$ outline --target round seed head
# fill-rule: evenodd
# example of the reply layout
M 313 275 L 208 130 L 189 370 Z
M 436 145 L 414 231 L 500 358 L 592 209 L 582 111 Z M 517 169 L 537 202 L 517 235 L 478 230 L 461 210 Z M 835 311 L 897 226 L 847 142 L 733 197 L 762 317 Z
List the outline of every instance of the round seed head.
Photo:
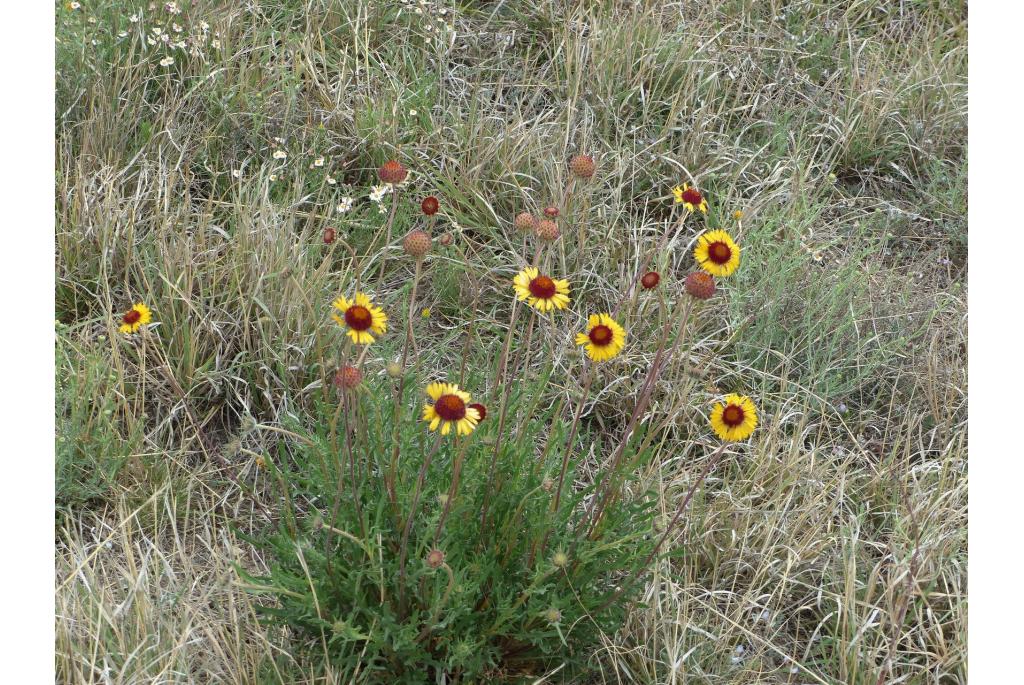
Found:
M 445 560 L 445 555 L 443 551 L 435 548 L 429 552 L 426 558 L 426 562 L 427 566 L 433 569 L 441 568 Z
M 555 608 L 550 608 L 544 612 L 545 619 L 552 623 L 557 623 L 561 620 L 562 616 L 560 611 Z
M 532 231 L 535 229 L 537 221 L 533 215 L 527 212 L 521 212 L 515 217 L 514 224 L 517 230 L 525 232 L 528 231 Z
M 536 231 L 537 238 L 547 241 L 554 241 L 559 237 L 560 233 L 559 229 L 556 223 L 549 219 L 544 219 L 537 224 Z
M 559 209 L 554 206 L 549 206 L 544 209 L 544 215 L 549 218 L 555 219 L 559 216 Z
M 406 253 L 415 258 L 421 258 L 429 252 L 431 247 L 431 238 L 429 234 L 421 230 L 412 230 L 405 238 L 403 242 L 403 247 Z
M 576 155 L 570 160 L 569 165 L 572 172 L 577 176 L 583 179 L 590 179 L 594 174 L 596 169 L 596 165 L 593 157 L 586 155 Z
M 437 198 L 433 196 L 427 196 L 421 203 L 421 209 L 423 213 L 428 216 L 432 216 L 438 212 L 439 208 L 439 202 Z
M 542 482 L 541 487 L 545 492 L 549 492 L 554 488 L 554 483 L 552 479 L 548 477 L 545 477 Z
M 449 246 L 452 244 L 453 240 L 451 233 L 446 232 L 439 237 L 439 243 L 443 246 Z
M 396 361 L 392 361 L 387 364 L 385 369 L 388 376 L 394 379 L 400 378 L 403 374 L 403 369 L 401 364 Z
M 332 227 L 328 227 L 324 229 L 323 238 L 323 242 L 328 245 L 333 243 L 336 238 L 336 229 Z
M 406 178 L 408 171 L 401 163 L 396 160 L 388 160 L 379 170 L 379 177 L 382 182 L 390 184 L 396 184 L 400 183 Z
M 552 558 L 552 562 L 555 567 L 561 568 L 566 566 L 568 562 L 568 557 L 565 552 L 559 551 L 554 554 Z
M 714 295 L 716 288 L 715 280 L 712 275 L 702 272 L 693 272 L 688 275 L 685 280 L 684 287 L 685 291 L 692 296 L 698 299 L 704 300 L 708 299 Z
M 339 388 L 345 390 L 350 390 L 358 387 L 362 380 L 362 373 L 357 367 L 346 365 L 337 370 L 334 379 L 334 384 Z
M 651 271 L 644 274 L 641 279 L 641 283 L 642 287 L 649 290 L 654 288 L 660 283 L 660 274 L 655 271 Z

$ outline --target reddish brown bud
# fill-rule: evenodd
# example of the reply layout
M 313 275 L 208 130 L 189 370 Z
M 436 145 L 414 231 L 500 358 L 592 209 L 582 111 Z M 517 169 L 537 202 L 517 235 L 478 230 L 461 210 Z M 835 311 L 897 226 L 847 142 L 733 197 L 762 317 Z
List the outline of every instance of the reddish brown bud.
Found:
M 536 229 L 537 220 L 533 215 L 527 212 L 522 212 L 515 217 L 514 224 L 517 229 L 521 231 L 532 231 Z
M 439 202 L 437 198 L 433 196 L 427 196 L 421 203 L 421 211 L 427 216 L 432 216 L 438 212 L 439 208 Z
M 706 300 L 712 297 L 716 290 L 716 286 L 714 278 L 709 274 L 702 272 L 693 272 L 688 275 L 685 280 L 684 287 L 685 291 L 692 296 L 698 299 Z
M 660 273 L 653 271 L 651 271 L 644 274 L 641 279 L 641 285 L 646 289 L 653 289 L 660 283 Z
M 431 236 L 424 231 L 420 230 L 412 230 L 405 238 L 403 242 L 403 247 L 407 254 L 418 259 L 421 258 L 431 250 Z
M 328 245 L 333 243 L 336 238 L 336 229 L 332 227 L 328 227 L 324 229 L 323 236 L 323 242 Z
M 439 568 L 444 564 L 445 558 L 444 552 L 435 548 L 429 552 L 426 558 L 426 562 L 427 566 L 433 569 Z
M 362 373 L 357 367 L 346 365 L 337 370 L 334 379 L 334 384 L 339 388 L 345 390 L 350 390 L 358 387 L 362 380 Z
M 589 179 L 594 175 L 596 168 L 594 160 L 590 155 L 577 155 L 570 160 L 569 165 L 572 172 L 582 179 Z
M 544 215 L 549 218 L 553 219 L 559 217 L 559 209 L 553 206 L 549 206 L 544 209 Z
M 559 237 L 560 233 L 559 229 L 556 223 L 548 219 L 540 221 L 537 225 L 536 230 L 537 237 L 546 241 L 554 241 Z
M 439 243 L 443 246 L 448 246 L 452 244 L 453 240 L 451 233 L 446 232 L 439 237 Z
M 401 183 L 406 177 L 408 172 L 402 164 L 396 160 L 388 160 L 379 170 L 379 177 L 384 183 L 393 184 Z

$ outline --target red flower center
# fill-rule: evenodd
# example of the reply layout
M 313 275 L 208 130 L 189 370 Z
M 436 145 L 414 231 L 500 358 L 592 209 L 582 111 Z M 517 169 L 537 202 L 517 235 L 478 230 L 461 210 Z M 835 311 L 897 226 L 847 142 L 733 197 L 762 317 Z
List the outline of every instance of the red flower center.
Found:
M 466 414 L 466 406 L 463 400 L 457 396 L 452 394 L 446 394 L 439 397 L 434 404 L 435 411 L 443 420 L 453 422 L 458 421 L 464 418 Z
M 695 188 L 692 187 L 685 189 L 682 196 L 685 203 L 688 203 L 696 207 L 700 205 L 703 201 L 702 194 Z
M 428 196 L 421 202 L 421 210 L 425 215 L 430 216 L 436 214 L 439 209 L 439 202 L 437 198 L 433 196 Z
M 479 414 L 480 421 L 482 421 L 486 418 L 487 412 L 485 405 L 478 403 L 473 403 L 468 406 L 477 410 Z
M 588 335 L 593 344 L 599 346 L 605 346 L 611 343 L 613 339 L 613 334 L 612 329 L 608 326 L 601 324 L 593 328 Z
M 554 281 L 550 278 L 544 275 L 540 275 L 530 281 L 528 288 L 531 294 L 537 298 L 545 300 L 551 298 L 555 295 L 557 290 Z
M 126 313 L 123 317 L 124 323 L 131 325 L 139 321 L 141 317 L 141 313 L 137 309 L 132 309 Z
M 364 331 L 370 328 L 372 324 L 372 317 L 371 313 L 366 307 L 359 305 L 353 305 L 346 310 L 344 314 L 345 321 L 349 328 L 358 331 Z
M 744 411 L 740 406 L 734 405 L 728 405 L 723 412 L 722 416 L 722 420 L 728 427 L 735 427 L 740 425 L 743 423 L 745 415 Z
M 715 242 L 708 246 L 708 254 L 711 261 L 719 265 L 727 263 L 730 259 L 732 255 L 732 250 L 725 242 Z

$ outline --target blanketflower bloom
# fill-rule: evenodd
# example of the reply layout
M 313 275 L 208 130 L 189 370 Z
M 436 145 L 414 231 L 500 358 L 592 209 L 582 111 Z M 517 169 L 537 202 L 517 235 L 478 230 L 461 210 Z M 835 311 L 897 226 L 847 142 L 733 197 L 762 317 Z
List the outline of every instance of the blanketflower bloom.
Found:
M 371 333 L 382 335 L 386 330 L 386 324 L 387 318 L 382 309 L 374 305 L 364 293 L 357 292 L 352 302 L 343 296 L 336 299 L 333 303 L 333 307 L 341 313 L 332 313 L 332 317 L 338 324 L 347 329 L 346 334 L 357 344 L 371 344 L 375 339 Z
M 589 316 L 586 333 L 579 333 L 576 337 L 576 345 L 583 345 L 589 357 L 596 362 L 602 362 L 613 358 L 619 354 L 625 346 L 626 332 L 609 314 L 602 313 Z
M 749 397 L 735 394 L 725 395 L 724 402 L 718 403 L 713 407 L 709 418 L 711 426 L 718 437 L 723 440 L 733 442 L 744 440 L 751 435 L 758 423 L 757 411 L 755 406 Z
M 152 319 L 151 310 L 143 303 L 139 302 L 134 304 L 130 310 L 123 315 L 121 324 L 119 328 L 120 332 L 126 334 L 132 334 L 137 332 L 141 327 L 150 323 Z
M 708 209 L 707 203 L 701 192 L 696 187 L 691 187 L 687 182 L 680 186 L 676 186 L 672 190 L 676 204 L 683 204 L 689 212 L 699 211 L 706 214 Z
M 476 427 L 481 417 L 478 409 L 470 405 L 470 394 L 459 389 L 458 385 L 438 382 L 427 385 L 426 392 L 433 402 L 424 406 L 422 418 L 429 423 L 429 429 L 434 432 L 440 425 L 441 435 L 447 435 L 454 425 L 457 435 L 469 435 Z
M 540 312 L 545 312 L 555 309 L 564 309 L 570 301 L 568 281 L 563 279 L 553 279 L 546 275 L 540 274 L 535 267 L 527 267 L 515 276 L 513 283 L 519 301 L 525 301 Z
M 700 236 L 694 251 L 694 256 L 699 265 L 706 271 L 714 276 L 723 277 L 731 275 L 738 267 L 740 263 L 740 248 L 726 231 L 718 229 L 704 233 Z

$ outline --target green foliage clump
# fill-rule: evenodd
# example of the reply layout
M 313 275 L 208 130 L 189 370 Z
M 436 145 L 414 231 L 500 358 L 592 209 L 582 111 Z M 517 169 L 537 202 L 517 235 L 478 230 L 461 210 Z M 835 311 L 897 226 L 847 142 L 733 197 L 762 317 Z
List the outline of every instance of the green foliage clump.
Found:
M 571 458 L 561 492 L 559 486 L 567 429 L 557 419 L 560 407 L 539 408 L 542 386 L 508 396 L 507 414 L 519 420 L 502 422 L 496 405 L 470 436 L 432 434 L 406 404 L 395 404 L 385 381 L 370 380 L 338 408 L 322 407 L 323 418 L 310 438 L 267 464 L 287 503 L 278 529 L 256 541 L 271 553 L 271 572 L 265 577 L 247 576 L 253 590 L 275 596 L 278 604 L 263 609 L 269 623 L 290 627 L 296 643 L 329 661 L 332 670 L 390 683 L 452 682 L 475 682 L 488 678 L 542 673 L 566 663 L 560 678 L 582 670 L 602 635 L 612 635 L 621 625 L 642 573 L 657 551 L 652 497 L 621 498 L 626 477 L 647 450 L 633 450 L 627 465 L 606 469 L 590 488 L 575 490 Z M 598 489 L 604 484 L 608 507 Z M 395 406 L 407 408 L 395 418 Z

